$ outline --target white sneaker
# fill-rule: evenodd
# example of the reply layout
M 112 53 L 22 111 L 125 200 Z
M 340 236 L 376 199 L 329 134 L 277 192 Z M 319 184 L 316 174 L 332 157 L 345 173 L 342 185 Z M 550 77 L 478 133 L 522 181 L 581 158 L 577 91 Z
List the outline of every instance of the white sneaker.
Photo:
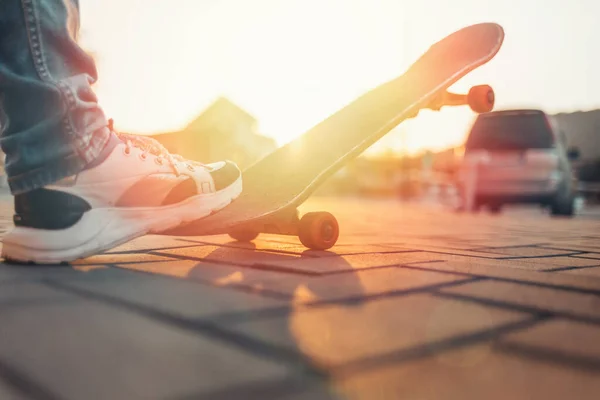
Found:
M 206 165 L 184 159 L 179 156 L 170 154 L 155 140 L 145 137 L 115 133 L 99 158 L 78 175 L 67 178 L 53 185 L 15 196 L 14 229 L 3 238 L 2 256 L 7 260 L 51 264 L 72 261 L 102 252 L 149 233 L 158 233 L 174 228 L 183 223 L 197 220 L 225 207 L 242 192 L 241 172 L 234 163 L 226 161 Z

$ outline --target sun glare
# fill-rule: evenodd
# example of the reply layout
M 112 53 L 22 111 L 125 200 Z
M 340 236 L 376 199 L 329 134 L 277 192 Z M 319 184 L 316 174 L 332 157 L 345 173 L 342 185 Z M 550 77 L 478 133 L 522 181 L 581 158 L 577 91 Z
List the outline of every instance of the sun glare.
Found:
M 573 38 L 555 37 L 550 25 L 557 22 L 555 1 L 544 7 L 516 12 L 521 0 L 492 1 L 466 0 L 422 2 L 391 0 L 181 0 L 148 2 L 144 0 L 90 0 L 82 3 L 82 44 L 97 57 L 100 78 L 96 89 L 107 114 L 114 118 L 119 129 L 149 134 L 182 128 L 219 96 L 225 96 L 255 116 L 261 133 L 272 137 L 282 144 L 301 134 L 366 91 L 400 74 L 433 43 L 451 32 L 473 23 L 495 20 L 505 26 L 508 35 L 500 55 L 489 64 L 462 79 L 457 85 L 458 91 L 467 91 L 471 85 L 488 83 L 495 88 L 499 105 L 517 102 L 535 106 L 547 104 L 550 111 L 582 106 L 573 99 L 590 102 L 598 82 L 581 72 L 576 78 L 588 79 L 586 85 L 570 83 L 556 88 L 560 95 L 548 96 L 547 81 L 560 73 L 561 66 L 576 55 L 546 63 L 543 68 L 531 66 L 527 69 L 511 61 L 526 57 L 533 63 L 568 52 L 574 46 L 584 46 L 590 34 L 572 29 Z M 417 119 L 406 122 L 379 142 L 373 149 L 415 152 L 426 148 L 437 149 L 460 144 L 473 113 L 464 107 L 433 112 L 422 112 Z M 563 50 L 542 51 L 544 58 L 538 58 L 525 54 L 549 42 Z M 527 18 L 533 11 L 542 34 L 529 34 Z M 599 63 L 596 57 L 587 59 L 585 65 Z M 547 79 L 534 76 L 547 73 Z

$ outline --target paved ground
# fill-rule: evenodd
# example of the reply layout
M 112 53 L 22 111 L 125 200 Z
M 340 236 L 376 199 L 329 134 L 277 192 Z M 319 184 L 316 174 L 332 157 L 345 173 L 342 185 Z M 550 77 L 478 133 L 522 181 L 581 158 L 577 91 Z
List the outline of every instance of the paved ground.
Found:
M 227 237 L 177 238 L 150 236 L 104 254 L 65 267 L 0 266 L 0 399 L 395 399 L 596 399 L 600 390 L 600 219 L 582 218 L 571 220 L 553 219 L 536 210 L 517 210 L 501 216 L 454 214 L 446 210 L 387 201 L 311 200 L 306 209 L 329 209 L 338 214 L 343 232 L 339 245 L 329 252 L 306 251 L 293 237 L 263 236 L 253 245 L 233 243 Z

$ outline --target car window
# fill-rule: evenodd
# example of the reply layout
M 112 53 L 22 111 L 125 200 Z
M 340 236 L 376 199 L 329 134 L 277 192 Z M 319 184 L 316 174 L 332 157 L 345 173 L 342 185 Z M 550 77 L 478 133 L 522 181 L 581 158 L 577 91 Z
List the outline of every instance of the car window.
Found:
M 514 114 L 492 114 L 484 116 L 482 115 L 475 121 L 465 146 L 467 150 L 479 149 L 492 150 L 523 150 L 531 148 L 538 149 L 546 149 L 554 147 L 553 135 L 543 114 L 537 113 L 516 113 Z

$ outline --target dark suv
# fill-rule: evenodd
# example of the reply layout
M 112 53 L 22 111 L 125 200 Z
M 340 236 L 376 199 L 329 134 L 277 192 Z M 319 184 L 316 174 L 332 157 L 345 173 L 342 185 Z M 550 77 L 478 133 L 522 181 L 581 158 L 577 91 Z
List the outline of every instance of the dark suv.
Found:
M 473 186 L 474 204 L 476 208 L 486 205 L 494 212 L 499 212 L 505 203 L 537 203 L 550 207 L 552 215 L 573 216 L 576 184 L 570 161 L 578 157 L 577 149 L 566 150 L 564 136 L 553 124 L 550 118 L 542 110 L 506 110 L 480 114 L 476 119 L 469 133 L 465 146 L 465 153 L 459 176 L 459 185 L 463 194 L 470 179 Z

